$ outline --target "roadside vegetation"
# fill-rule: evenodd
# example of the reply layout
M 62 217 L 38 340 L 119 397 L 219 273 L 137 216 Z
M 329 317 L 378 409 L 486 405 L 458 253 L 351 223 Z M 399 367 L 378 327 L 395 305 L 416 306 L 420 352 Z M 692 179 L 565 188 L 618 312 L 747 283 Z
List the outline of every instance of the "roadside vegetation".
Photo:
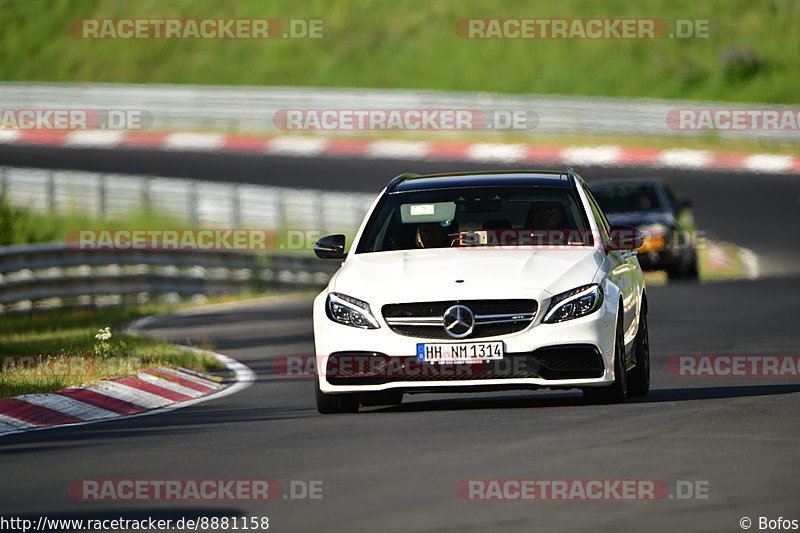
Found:
M 72 206 L 62 213 L 40 212 L 16 205 L 4 195 L 0 195 L 0 246 L 41 242 L 65 241 L 70 231 L 84 229 L 96 230 L 121 228 L 130 229 L 182 229 L 190 227 L 186 222 L 177 217 L 142 209 L 128 213 L 119 214 L 105 218 L 97 216 L 88 216 L 81 211 L 78 205 Z
M 0 358 L 2 366 L 0 373 L 0 398 L 25 394 L 51 392 L 65 387 L 91 383 L 106 378 L 134 375 L 141 369 L 162 365 L 178 366 L 200 370 L 208 370 L 220 367 L 219 362 L 208 353 L 189 350 L 159 340 L 122 333 L 120 327 L 137 318 L 170 310 L 168 306 L 154 304 L 132 307 L 49 311 L 26 315 L 3 316 L 0 322 Z
M 800 3 L 789 1 L 712 0 L 704 2 L 639 1 L 609 0 L 601 4 L 588 0 L 531 3 L 526 0 L 447 0 L 427 4 L 414 0 L 309 0 L 301 3 L 288 0 L 221 2 L 210 0 L 183 0 L 167 3 L 157 0 L 120 3 L 115 0 L 30 0 L 24 1 L 0 0 L 5 25 L 0 40 L 4 55 L 25 60 L 0 62 L 0 80 L 30 81 L 163 83 L 403 88 L 626 97 L 657 97 L 796 104 L 800 75 L 796 63 L 800 31 Z M 203 18 L 235 18 L 324 19 L 336 30 L 331 37 L 320 39 L 223 40 L 90 40 L 73 38 L 68 31 L 70 21 L 88 18 Z M 465 40 L 456 35 L 455 24 L 462 18 L 651 18 L 711 21 L 709 38 L 642 40 Z

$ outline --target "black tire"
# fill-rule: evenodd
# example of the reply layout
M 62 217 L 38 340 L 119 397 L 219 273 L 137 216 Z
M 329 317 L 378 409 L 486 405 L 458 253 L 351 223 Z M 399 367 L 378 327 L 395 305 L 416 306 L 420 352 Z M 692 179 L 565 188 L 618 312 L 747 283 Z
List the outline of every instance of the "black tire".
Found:
M 683 271 L 680 263 L 679 263 L 668 266 L 666 269 L 669 281 L 679 281 L 683 279 Z
M 399 405 L 402 403 L 403 395 L 403 391 L 392 390 L 383 391 L 366 393 L 361 395 L 360 402 L 361 406 L 388 406 Z
M 318 412 L 322 414 L 345 413 L 354 413 L 359 411 L 360 395 L 357 393 L 333 394 L 327 394 L 321 391 L 319 385 L 319 380 L 315 377 L 315 396 Z
M 670 281 L 682 280 L 693 281 L 698 280 L 699 276 L 696 251 L 692 251 L 690 256 L 687 258 L 683 258 L 666 269 Z
M 614 372 L 615 376 L 615 380 L 610 386 L 594 387 L 588 387 L 583 389 L 583 397 L 586 402 L 594 404 L 603 404 L 624 403 L 627 397 L 627 373 L 623 365 L 624 355 L 624 344 L 622 318 L 622 309 L 620 309 L 615 342 Z
M 628 373 L 628 396 L 634 396 L 639 397 L 646 396 L 650 387 L 650 361 L 649 338 L 647 320 L 646 307 L 642 311 L 641 321 L 637 335 L 635 347 L 636 366 Z
M 699 276 L 698 266 L 697 253 L 693 251 L 691 255 L 685 270 L 684 274 L 684 279 L 695 281 L 698 280 Z

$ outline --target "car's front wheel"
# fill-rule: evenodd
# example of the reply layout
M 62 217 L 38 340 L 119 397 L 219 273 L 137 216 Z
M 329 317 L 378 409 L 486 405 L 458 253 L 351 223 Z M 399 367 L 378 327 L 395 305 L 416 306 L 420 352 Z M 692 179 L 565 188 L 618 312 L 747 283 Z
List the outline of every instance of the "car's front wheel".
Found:
M 644 396 L 648 393 L 650 386 L 650 361 L 649 340 L 646 311 L 644 308 L 640 320 L 639 329 L 636 340 L 635 349 L 636 365 L 630 372 L 628 376 L 628 396 Z
M 315 378 L 315 395 L 318 412 L 323 414 L 344 413 L 356 413 L 359 409 L 360 397 L 359 393 L 332 394 L 328 394 L 321 391 L 318 379 Z
M 615 379 L 612 385 L 600 387 L 587 387 L 583 389 L 583 395 L 586 402 L 594 404 L 604 404 L 621 403 L 625 401 L 627 396 L 627 374 L 624 363 L 624 342 L 622 322 L 622 311 L 620 308 L 620 317 L 617 323 L 615 343 L 614 371 Z

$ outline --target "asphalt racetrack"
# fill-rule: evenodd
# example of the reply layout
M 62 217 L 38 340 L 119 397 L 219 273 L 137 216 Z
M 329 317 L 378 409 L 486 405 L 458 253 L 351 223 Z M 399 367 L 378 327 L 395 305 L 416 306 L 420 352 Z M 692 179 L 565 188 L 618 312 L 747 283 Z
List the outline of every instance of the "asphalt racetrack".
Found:
M 0 507 L 1 515 L 93 518 L 211 516 L 269 516 L 271 531 L 392 531 L 494 532 L 499 531 L 741 531 L 740 520 L 748 516 L 757 531 L 759 517 L 800 519 L 798 461 L 800 383 L 797 378 L 678 377 L 665 369 L 670 355 L 797 355 L 799 343 L 800 249 L 795 231 L 800 225 L 800 178 L 792 176 L 670 170 L 575 167 L 586 179 L 663 175 L 694 202 L 698 226 L 718 238 L 750 248 L 760 257 L 762 279 L 698 284 L 678 283 L 648 289 L 653 388 L 646 398 L 608 406 L 585 406 L 578 391 L 500 392 L 406 396 L 401 407 L 364 407 L 359 414 L 317 415 L 310 378 L 281 376 L 273 366 L 279 356 L 313 354 L 310 295 L 245 303 L 186 314 L 159 317 L 149 323 L 150 334 L 180 342 L 210 340 L 219 352 L 243 362 L 257 373 L 257 382 L 237 394 L 165 414 L 5 437 L 0 443 L 5 491 Z M 403 171 L 428 172 L 500 167 L 452 162 L 279 158 L 275 157 L 1 147 L 0 164 L 75 168 L 377 192 L 388 179 Z M 288 497 L 293 482 L 322 482 L 322 499 L 279 499 L 267 502 L 79 502 L 69 496 L 68 486 L 78 479 L 275 479 Z M 658 480 L 668 486 L 673 497 L 650 501 L 464 501 L 455 494 L 458 481 L 474 479 L 605 480 Z

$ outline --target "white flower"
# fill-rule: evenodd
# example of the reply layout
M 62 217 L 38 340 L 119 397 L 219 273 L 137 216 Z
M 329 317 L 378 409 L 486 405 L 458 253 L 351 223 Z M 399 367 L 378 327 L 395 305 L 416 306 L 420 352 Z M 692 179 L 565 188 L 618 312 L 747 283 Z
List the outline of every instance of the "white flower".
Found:
M 112 338 L 112 335 L 110 327 L 105 327 L 107 328 L 100 329 L 96 335 L 95 336 L 96 339 L 102 341 L 106 341 Z

